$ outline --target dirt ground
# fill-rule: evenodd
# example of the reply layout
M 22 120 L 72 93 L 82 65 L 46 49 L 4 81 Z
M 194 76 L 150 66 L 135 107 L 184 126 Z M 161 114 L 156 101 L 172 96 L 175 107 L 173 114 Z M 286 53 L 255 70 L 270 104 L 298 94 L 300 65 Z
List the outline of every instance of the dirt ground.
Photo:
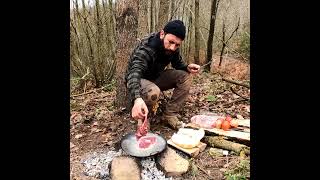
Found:
M 115 88 L 108 91 L 104 89 L 89 89 L 85 95 L 75 96 L 70 98 L 71 115 L 70 122 L 70 179 L 77 180 L 83 179 L 87 180 L 94 179 L 83 174 L 83 167 L 80 162 L 83 157 L 90 152 L 102 150 L 108 150 L 113 148 L 123 135 L 136 130 L 136 122 L 130 117 L 130 113 L 116 109 L 114 106 Z M 229 90 L 231 86 L 239 95 L 250 98 L 250 90 L 244 87 L 228 83 L 222 80 L 220 74 L 227 78 L 243 82 L 249 82 L 249 66 L 237 60 L 229 58 L 225 60 L 221 67 L 217 69 L 216 62 L 212 67 L 211 73 L 201 73 L 193 77 L 193 84 L 190 91 L 190 96 L 180 114 L 182 122 L 189 123 L 191 116 L 207 112 L 212 112 L 224 114 L 229 114 L 233 117 L 241 116 L 246 119 L 250 119 L 250 102 L 236 95 Z M 213 158 L 208 154 L 209 145 L 205 151 L 201 153 L 192 161 L 198 171 L 190 170 L 180 178 L 185 179 L 224 179 L 223 169 L 227 168 L 234 162 L 239 161 L 239 156 L 233 155 L 226 157 Z M 167 140 L 175 131 L 160 122 L 151 126 L 151 131 L 161 133 Z M 165 104 L 165 97 L 162 97 L 157 115 L 154 118 L 158 120 L 161 116 L 161 110 Z M 170 98 L 171 90 L 164 94 Z

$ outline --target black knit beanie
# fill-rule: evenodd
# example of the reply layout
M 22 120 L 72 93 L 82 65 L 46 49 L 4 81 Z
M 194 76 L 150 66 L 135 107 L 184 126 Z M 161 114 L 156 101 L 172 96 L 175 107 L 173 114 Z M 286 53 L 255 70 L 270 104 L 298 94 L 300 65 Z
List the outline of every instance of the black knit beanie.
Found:
M 164 28 L 165 29 L 163 29 L 165 33 L 169 33 L 174 35 L 178 37 L 183 40 L 184 40 L 185 36 L 186 29 L 183 22 L 179 20 L 174 20 L 169 22 L 168 22 Z

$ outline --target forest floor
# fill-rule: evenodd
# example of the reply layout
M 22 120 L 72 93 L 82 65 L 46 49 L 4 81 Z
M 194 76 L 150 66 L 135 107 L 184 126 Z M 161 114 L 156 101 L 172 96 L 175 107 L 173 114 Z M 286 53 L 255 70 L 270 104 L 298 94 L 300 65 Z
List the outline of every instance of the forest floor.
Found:
M 136 130 L 136 125 L 129 113 L 116 109 L 114 105 L 115 89 L 113 86 L 106 89 L 89 89 L 87 94 L 76 96 L 70 98 L 71 115 L 70 122 L 70 179 L 95 179 L 97 178 L 87 176 L 83 173 L 84 169 L 82 162 L 84 157 L 93 152 L 113 150 L 116 144 L 125 134 Z M 250 89 L 224 81 L 223 82 L 222 77 L 244 83 L 249 85 L 250 70 L 248 64 L 236 59 L 230 58 L 226 58 L 221 67 L 217 67 L 216 62 L 211 68 L 215 71 L 207 72 L 202 72 L 197 75 L 193 76 L 193 84 L 190 91 L 190 96 L 186 102 L 180 113 L 183 122 L 188 123 L 192 116 L 208 112 L 212 112 L 224 115 L 228 114 L 235 118 L 242 116 L 244 119 L 250 119 L 250 102 L 235 94 L 230 89 L 230 87 L 240 95 L 250 99 Z M 199 154 L 194 160 L 195 165 L 202 168 L 195 175 L 193 171 L 189 171 L 182 176 L 183 179 L 226 179 L 226 172 L 231 172 L 234 168 L 239 167 L 239 163 L 245 160 L 250 161 L 250 157 L 242 158 L 236 155 L 231 155 L 228 157 L 211 157 L 208 152 L 209 146 L 207 146 L 206 150 Z M 161 133 L 165 138 L 169 139 L 175 131 L 161 123 L 151 126 L 151 131 Z M 158 112 L 156 116 L 160 117 L 163 104 L 160 104 Z M 168 98 L 172 91 L 166 91 Z M 160 102 L 164 102 L 163 96 Z

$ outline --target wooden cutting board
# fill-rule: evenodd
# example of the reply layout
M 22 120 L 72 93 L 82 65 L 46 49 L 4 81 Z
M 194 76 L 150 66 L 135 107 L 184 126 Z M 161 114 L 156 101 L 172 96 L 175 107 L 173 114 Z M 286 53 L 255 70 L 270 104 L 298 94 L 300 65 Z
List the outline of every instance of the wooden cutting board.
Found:
M 174 143 L 173 142 L 170 138 L 168 141 L 167 139 L 167 144 L 168 144 L 174 147 L 179 150 L 183 151 L 184 152 L 192 157 L 193 157 L 197 156 L 200 152 L 204 151 L 207 145 L 208 144 L 206 144 L 202 142 L 199 142 L 201 143 L 197 146 L 193 148 L 188 149 L 184 148 L 183 148 L 179 146 Z
M 250 130 L 246 132 L 247 131 L 237 131 L 241 128 L 237 128 L 237 130 L 235 130 L 230 129 L 229 131 L 225 131 L 221 129 L 213 128 L 209 129 L 205 128 L 203 128 L 205 131 L 213 133 L 218 135 L 222 135 L 228 137 L 235 138 L 243 140 L 250 141 Z M 185 126 L 187 127 L 196 128 L 194 129 L 198 129 L 200 128 L 196 125 L 192 123 L 189 123 Z

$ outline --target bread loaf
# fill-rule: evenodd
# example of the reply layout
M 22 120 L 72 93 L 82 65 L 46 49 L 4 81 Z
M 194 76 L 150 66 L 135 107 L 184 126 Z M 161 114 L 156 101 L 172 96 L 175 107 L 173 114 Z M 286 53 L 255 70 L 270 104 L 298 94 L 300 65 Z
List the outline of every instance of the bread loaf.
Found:
M 203 129 L 196 130 L 188 128 L 180 128 L 178 132 L 173 134 L 173 135 L 171 138 L 172 142 L 181 147 L 184 148 L 188 149 L 196 147 L 198 145 L 199 145 L 201 139 L 204 137 L 205 133 Z

